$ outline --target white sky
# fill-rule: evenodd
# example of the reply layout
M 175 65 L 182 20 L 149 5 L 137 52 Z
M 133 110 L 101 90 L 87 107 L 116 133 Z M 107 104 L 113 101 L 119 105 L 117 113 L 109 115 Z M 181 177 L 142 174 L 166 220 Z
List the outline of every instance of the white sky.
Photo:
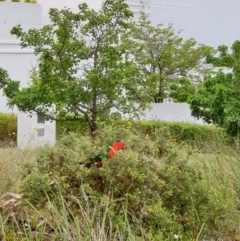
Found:
M 160 22 L 165 24 L 169 23 L 173 23 L 174 29 L 183 30 L 183 36 L 196 38 L 197 42 L 207 44 L 214 47 L 223 44 L 231 46 L 234 41 L 240 38 L 240 16 L 239 12 L 240 8 L 240 0 L 152 0 L 152 8 L 151 18 L 153 22 Z M 59 8 L 68 7 L 76 10 L 79 3 L 86 1 L 90 7 L 99 8 L 101 4 L 102 0 L 38 0 L 38 3 L 42 5 L 43 13 L 43 24 L 47 23 L 49 7 Z M 127 0 L 130 2 L 137 2 L 141 0 Z
M 152 8 L 152 18 L 157 19 L 162 22 L 167 21 L 172 21 L 174 24 L 174 26 L 182 27 L 186 31 L 188 35 L 195 38 L 198 42 L 207 44 L 215 47 L 222 44 L 226 45 L 231 46 L 234 41 L 240 38 L 240 16 L 239 12 L 240 8 L 240 0 L 152 0 L 153 6 L 155 3 L 155 7 Z M 164 3 L 168 3 L 166 4 L 172 5 L 172 9 L 161 8 L 158 6 Z

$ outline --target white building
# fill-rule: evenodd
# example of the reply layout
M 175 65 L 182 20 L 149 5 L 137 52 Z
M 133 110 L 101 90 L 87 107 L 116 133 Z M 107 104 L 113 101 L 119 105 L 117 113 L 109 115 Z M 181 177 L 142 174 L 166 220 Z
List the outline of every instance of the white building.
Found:
M 12 79 L 17 80 L 21 80 L 21 85 L 23 86 L 27 84 L 29 79 L 29 73 L 31 69 L 36 63 L 36 58 L 33 53 L 32 49 L 21 49 L 19 45 L 19 41 L 17 41 L 15 36 L 11 35 L 10 32 L 13 26 L 20 24 L 26 29 L 33 28 L 37 28 L 41 27 L 41 23 L 42 11 L 41 6 L 37 4 L 23 3 L 11 2 L 10 1 L 0 2 L 0 67 L 6 69 Z M 0 106 L 0 112 L 12 112 L 12 110 L 6 107 L 6 99 L 1 97 Z
M 15 26 L 19 24 L 26 30 L 32 28 L 40 28 L 42 25 L 42 9 L 41 5 L 29 3 L 19 2 L 11 2 L 10 0 L 6 0 L 5 2 L 0 1 L 0 67 L 6 69 L 11 79 L 21 81 L 21 87 L 26 87 L 29 83 L 29 76 L 31 69 L 37 64 L 37 60 L 32 49 L 21 49 L 19 42 L 16 37 L 10 34 L 10 30 Z M 6 98 L 2 96 L 2 92 L 0 92 L 0 112 L 5 113 L 18 113 L 18 122 L 17 144 L 19 148 L 42 146 L 44 144 L 54 144 L 55 140 L 55 122 L 43 121 L 39 121 L 37 114 L 34 114 L 30 119 L 29 114 L 24 113 L 20 113 L 15 109 L 9 109 L 6 104 L 7 103 Z

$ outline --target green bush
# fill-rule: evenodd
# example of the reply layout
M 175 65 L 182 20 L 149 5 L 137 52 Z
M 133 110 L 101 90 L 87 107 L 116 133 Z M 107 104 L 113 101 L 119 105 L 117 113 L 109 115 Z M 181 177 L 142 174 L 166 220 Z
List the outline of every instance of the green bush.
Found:
M 152 240 L 173 240 L 174 235 L 181 235 L 182 240 L 191 240 L 201 236 L 216 237 L 217 231 L 226 232 L 234 227 L 238 222 L 239 195 L 238 184 L 238 179 L 230 168 L 230 159 L 224 159 L 224 171 L 221 165 L 223 159 L 218 159 L 219 167 L 206 165 L 217 158 L 210 155 L 213 159 L 203 161 L 199 159 L 202 155 L 188 146 L 179 145 L 167 138 L 163 140 L 161 135 L 154 135 L 152 140 L 148 135 L 140 133 L 132 134 L 132 124 L 128 123 L 125 127 L 110 127 L 102 128 L 98 138 L 94 145 L 88 137 L 71 134 L 61 139 L 55 147 L 45 149 L 39 157 L 36 165 L 29 168 L 23 182 L 22 189 L 28 200 L 40 209 L 49 200 L 59 205 L 59 195 L 55 194 L 60 192 L 70 214 L 79 217 L 83 210 L 79 208 L 79 203 L 87 208 L 91 207 L 96 213 L 96 222 L 101 216 L 102 208 L 107 206 L 109 210 L 108 217 L 111 221 L 112 229 L 124 230 L 126 226 L 126 219 L 136 236 L 147 237 Z M 118 136 L 126 143 L 127 149 L 117 153 L 113 160 L 104 160 L 104 168 L 81 168 L 80 162 L 88 162 L 90 157 L 106 151 Z M 239 163 L 235 162 L 234 169 L 239 167 Z M 111 224 L 105 222 L 106 228 Z M 214 170 L 214 176 L 210 175 Z
M 208 145 L 206 144 L 213 143 L 215 139 L 219 140 L 217 141 L 222 140 L 222 144 L 227 143 L 228 138 L 226 134 L 221 128 L 217 128 L 216 126 L 208 125 L 202 125 L 189 123 L 171 122 L 149 121 L 140 121 L 138 124 L 142 129 L 150 133 L 156 133 L 156 131 L 163 130 L 167 130 L 171 137 L 180 143 L 180 142 L 184 142 L 196 147 L 202 148 L 201 145 L 204 144 Z
M 212 125 L 202 125 L 189 123 L 173 122 L 151 121 L 139 121 L 119 120 L 112 123 L 104 123 L 105 125 L 109 125 L 113 128 L 125 128 L 130 130 L 134 133 L 140 133 L 151 136 L 151 139 L 155 137 L 160 138 L 160 135 L 163 139 L 170 138 L 178 142 L 179 143 L 183 142 L 200 149 L 207 149 L 211 142 L 211 145 L 215 144 L 217 149 L 220 146 L 229 144 L 231 138 L 225 133 L 223 129 L 217 127 Z M 61 137 L 65 134 L 72 132 L 83 134 L 87 134 L 87 126 L 82 119 L 75 121 L 62 121 L 57 123 L 57 128 L 58 136 Z

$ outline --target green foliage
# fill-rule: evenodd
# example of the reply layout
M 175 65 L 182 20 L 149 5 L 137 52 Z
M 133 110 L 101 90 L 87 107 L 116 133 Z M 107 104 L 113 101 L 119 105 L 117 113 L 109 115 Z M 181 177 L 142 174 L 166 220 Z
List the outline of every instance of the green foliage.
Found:
M 210 76 L 206 77 L 197 90 L 195 94 L 190 97 L 189 100 L 190 106 L 192 110 L 192 114 L 197 117 L 201 117 L 209 123 L 213 123 L 224 128 L 229 135 L 235 136 L 239 134 L 240 126 L 240 111 L 240 100 L 239 96 L 240 86 L 239 88 L 240 68 L 239 62 L 240 54 L 240 41 L 235 41 L 231 48 L 231 53 L 226 46 L 219 46 L 216 56 L 212 55 L 208 57 L 207 61 L 219 70 L 215 75 Z
M 225 107 L 231 97 L 231 89 L 229 89 L 230 85 L 232 89 L 232 74 L 225 75 L 222 71 L 213 77 L 206 78 L 198 90 L 196 96 L 191 98 L 190 106 L 192 109 L 192 114 L 197 117 L 203 117 L 204 121 L 208 123 L 213 123 L 222 126 L 224 125 L 225 115 Z
M 226 148 L 230 148 L 232 149 L 238 146 L 239 140 L 236 138 L 231 137 L 227 135 L 223 128 L 220 128 L 213 125 L 201 125 L 189 123 L 173 122 L 149 121 L 126 121 L 118 120 L 111 124 L 111 122 L 105 122 L 99 125 L 109 126 L 117 132 L 115 135 L 117 139 L 124 134 L 116 130 L 120 129 L 125 128 L 132 133 L 140 133 L 147 138 L 151 137 L 154 140 L 158 139 L 161 148 L 163 153 L 165 152 L 166 139 L 175 142 L 179 144 L 185 144 L 197 149 L 202 152 L 206 152 L 210 153 L 216 151 L 223 146 Z M 79 135 L 86 135 L 86 127 L 83 120 L 79 119 L 78 121 L 65 121 L 57 122 L 58 138 L 62 137 L 63 135 L 71 132 L 76 133 Z M 106 136 L 103 138 L 107 139 L 110 137 Z
M 199 159 L 199 154 L 187 146 L 181 145 L 179 150 L 177 143 L 158 134 L 154 135 L 154 130 L 148 135 L 138 132 L 133 134 L 131 121 L 127 126 L 115 128 L 110 127 L 104 128 L 101 124 L 101 132 L 93 145 L 89 137 L 80 136 L 76 134 L 71 134 L 61 139 L 55 147 L 45 149 L 39 157 L 35 166 L 28 169 L 22 184 L 22 189 L 29 201 L 39 208 L 43 207 L 48 200 L 55 203 L 60 210 L 63 199 L 69 213 L 75 218 L 80 217 L 85 208 L 96 212 L 93 222 L 97 221 L 103 214 L 104 207 L 108 207 L 108 217 L 104 227 L 112 226 L 111 230 L 126 230 L 126 221 L 133 233 L 140 238 L 148 237 L 154 240 L 173 240 L 175 235 L 181 235 L 182 240 L 189 240 L 200 236 L 215 237 L 216 231 L 220 228 L 223 233 L 234 227 L 237 221 L 238 197 L 239 192 L 237 175 L 233 175 L 234 168 L 239 167 L 239 162 L 233 162 L 229 159 L 219 159 L 215 161 L 217 165 L 211 166 L 213 159 Z M 82 168 L 78 163 L 87 162 L 94 155 L 106 152 L 118 136 L 125 142 L 127 149 L 117 153 L 113 160 L 104 160 L 102 168 Z M 79 204 L 84 207 L 84 209 L 79 208 Z M 61 196 L 56 195 L 60 190 Z
M 202 125 L 189 123 L 173 122 L 149 121 L 131 121 L 133 122 L 120 121 L 118 125 L 115 126 L 116 129 L 119 125 L 130 129 L 134 133 L 140 133 L 145 134 L 149 139 L 149 137 L 161 140 L 161 146 L 164 146 L 166 139 L 170 141 L 175 142 L 179 144 L 185 144 L 204 152 L 212 152 L 216 151 L 219 147 L 224 146 L 229 146 L 233 145 L 234 139 L 229 137 L 222 128 L 219 128 L 213 125 Z M 234 140 L 238 143 L 238 139 Z
M 182 103 L 184 102 L 188 102 L 189 98 L 193 95 L 195 94 L 195 89 L 196 89 L 195 85 L 190 79 L 186 78 L 180 78 L 178 81 L 169 85 L 170 89 L 169 97 L 173 99 L 174 101 Z
M 130 33 L 132 44 L 132 49 L 129 58 L 134 58 L 140 68 L 142 77 L 148 87 L 152 91 L 151 95 L 155 103 L 156 102 L 163 102 L 164 99 L 169 98 L 170 91 L 169 88 L 173 83 L 181 86 L 188 81 L 194 85 L 201 79 L 202 74 L 210 71 L 204 67 L 205 57 L 212 52 L 212 48 L 204 45 L 199 44 L 193 39 L 184 40 L 177 31 L 176 32 L 172 26 L 165 27 L 162 25 L 153 26 L 148 19 L 146 14 L 142 13 L 141 17 L 133 25 Z M 188 90 L 193 90 L 190 84 L 188 89 L 182 90 L 186 94 Z M 181 99 L 184 98 L 181 93 Z
M 111 161 L 104 160 L 104 168 L 98 169 L 94 167 L 91 169 L 82 169 L 79 164 L 81 162 L 87 162 L 91 156 L 107 151 L 114 140 L 115 132 L 100 135 L 95 145 L 93 145 L 90 139 L 85 137 L 79 137 L 73 134 L 62 139 L 56 147 L 47 150 L 38 158 L 37 165 L 33 168 L 30 167 L 30 174 L 26 175 L 22 188 L 28 199 L 38 207 L 42 207 L 48 199 L 57 202 L 56 191 L 60 189 L 63 197 L 68 202 L 68 206 L 76 215 L 79 211 L 71 200 L 71 197 L 75 197 L 80 203 L 84 196 L 89 199 L 90 204 L 95 198 L 101 203 L 109 198 L 109 200 L 112 211 L 111 217 L 116 220 L 123 219 L 124 215 L 123 211 L 126 204 L 128 209 L 128 220 L 132 223 L 134 219 L 139 218 L 146 212 L 147 206 L 158 203 L 159 196 L 156 191 L 160 190 L 164 182 L 158 177 L 159 173 L 156 170 L 157 163 L 155 163 L 153 157 L 158 155 L 158 150 L 151 141 L 145 143 L 133 136 L 129 136 L 126 144 L 129 151 L 120 153 Z M 158 215 L 162 216 L 166 214 L 166 219 L 168 220 L 168 224 L 174 221 L 168 211 L 163 209 L 158 211 Z M 118 222 L 113 224 L 115 228 L 119 225 L 124 227 L 124 223 Z M 146 219 L 146 225 L 150 225 L 153 221 Z M 106 134 L 110 135 L 109 140 L 105 138 Z M 161 225 L 167 229 L 167 223 Z M 147 151 L 148 155 L 144 155 L 143 150 Z M 151 231 L 156 233 L 156 229 Z M 156 221 L 160 218 L 159 216 Z
M 198 125 L 187 123 L 179 123 L 175 122 L 177 123 L 165 123 L 166 127 L 168 127 L 171 134 L 173 138 L 174 139 L 179 143 L 183 142 L 202 151 L 207 152 L 216 151 L 219 147 L 223 146 L 227 146 L 230 142 L 231 138 L 230 138 L 224 133 L 223 129 L 215 127 L 216 126 L 206 125 Z
M 218 146 L 232 144 L 238 141 L 226 136 L 223 130 L 212 125 L 199 125 L 187 123 L 173 122 L 149 121 L 119 121 L 119 120 L 113 123 L 109 122 L 98 123 L 102 126 L 108 126 L 111 128 L 116 130 L 115 137 L 116 139 L 123 134 L 118 129 L 125 128 L 133 133 L 142 133 L 146 138 L 153 137 L 161 139 L 161 146 L 165 146 L 165 139 L 173 140 L 179 143 L 183 142 L 199 149 L 210 151 L 213 147 L 213 143 L 215 143 L 215 150 Z M 58 117 L 56 126 L 57 128 L 57 138 L 58 140 L 70 133 L 75 133 L 79 136 L 83 136 L 87 135 L 88 127 L 84 119 L 80 118 L 74 120 L 66 118 L 62 118 Z M 2 143 L 8 145 L 16 143 L 17 123 L 17 116 L 10 114 L 0 114 L 0 139 Z M 103 136 L 106 140 L 111 137 Z M 208 148 L 210 142 L 212 146 Z
M 57 139 L 59 139 L 62 137 L 63 137 L 71 132 L 76 133 L 78 133 L 78 135 L 86 135 L 88 132 L 88 128 L 87 124 L 84 119 L 85 118 L 75 118 L 73 121 L 72 117 L 68 118 L 60 118 L 62 117 L 58 118 L 57 117 L 56 126 Z
M 16 115 L 12 114 L 6 114 L 0 113 L 0 146 L 10 145 L 14 143 L 16 143 L 17 122 L 17 118 Z

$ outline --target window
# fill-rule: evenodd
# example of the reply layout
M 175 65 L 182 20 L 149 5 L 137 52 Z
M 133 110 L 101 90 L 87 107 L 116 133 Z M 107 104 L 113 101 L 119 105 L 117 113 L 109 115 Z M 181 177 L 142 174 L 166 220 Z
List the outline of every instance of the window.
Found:
M 45 123 L 45 116 L 42 114 L 41 113 L 37 113 L 37 123 L 41 124 L 42 122 L 42 124 Z

